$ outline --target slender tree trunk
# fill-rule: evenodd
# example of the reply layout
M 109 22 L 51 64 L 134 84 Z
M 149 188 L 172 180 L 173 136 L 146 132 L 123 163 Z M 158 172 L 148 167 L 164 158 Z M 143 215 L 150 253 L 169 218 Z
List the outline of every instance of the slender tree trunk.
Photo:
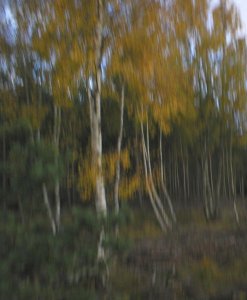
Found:
M 186 202 L 187 199 L 187 191 L 186 176 L 186 165 L 184 156 L 182 157 L 182 161 L 183 177 L 183 197 Z
M 71 175 L 70 173 L 70 169 L 68 166 L 67 173 L 67 181 L 66 179 L 67 183 L 66 187 L 67 197 L 69 207 L 71 207 L 72 203 L 71 194 L 71 186 L 69 186 L 68 181 L 71 179 L 69 179 Z
M 219 210 L 219 205 L 221 194 L 220 195 L 221 191 L 222 179 L 223 175 L 222 177 L 223 173 L 222 175 L 223 169 L 223 159 L 222 154 L 220 157 L 218 173 L 218 176 L 216 188 L 216 213 L 218 216 Z
M 60 137 L 61 125 L 61 107 L 54 105 L 54 143 L 56 150 L 57 151 L 55 160 L 56 164 L 58 164 L 59 146 Z M 59 231 L 60 227 L 61 210 L 60 191 L 60 183 L 58 177 L 56 179 L 54 191 L 55 197 L 56 211 L 55 215 L 56 225 L 56 230 Z
M 186 184 L 187 196 L 187 200 L 189 200 L 190 194 L 190 183 L 189 168 L 189 161 L 188 148 L 186 148 Z
M 60 227 L 61 211 L 60 194 L 60 184 L 58 179 L 57 178 L 55 185 L 55 194 L 56 210 L 56 223 L 57 231 L 59 231 Z
M 244 177 L 242 174 L 241 179 L 241 195 L 243 201 L 245 197 L 245 188 L 244 181 Z
M 185 200 L 186 202 L 187 196 L 187 192 L 186 175 L 186 168 L 185 155 L 181 139 L 180 137 L 180 144 L 181 156 L 182 172 L 183 189 L 182 201 L 183 200 Z
M 181 188 L 179 188 L 183 185 L 180 184 L 179 164 L 179 156 L 177 152 L 176 157 L 176 172 L 177 188 L 177 198 L 180 199 L 181 197 Z
M 135 135 L 134 150 L 133 148 L 134 153 L 136 168 L 136 173 L 140 175 L 142 171 L 140 165 L 141 167 L 141 160 L 139 154 L 141 150 L 139 146 L 138 135 L 137 126 L 135 126 Z M 140 207 L 142 206 L 143 202 L 143 192 L 142 188 L 139 188 L 138 191 L 138 196 Z
M 6 181 L 7 183 L 6 176 L 6 137 L 5 130 L 3 130 L 3 142 L 2 146 L 3 156 L 3 169 L 4 167 L 2 180 L 3 196 L 3 207 L 5 211 L 6 207 Z
M 143 124 L 141 123 L 142 142 L 143 148 L 143 152 L 144 168 L 145 172 L 146 184 L 150 199 L 154 212 L 162 230 L 165 231 L 169 228 L 170 230 L 172 226 L 172 225 L 170 220 L 168 216 L 165 211 L 164 207 L 160 198 L 156 190 L 153 179 L 151 163 L 149 145 L 149 135 L 148 122 L 147 125 L 147 135 L 146 139 L 147 141 L 145 142 L 144 130 L 143 129 Z
M 168 216 L 165 211 L 165 209 L 159 196 L 154 184 L 152 171 L 150 154 L 150 150 L 149 135 L 149 128 L 148 119 L 147 122 L 146 133 L 147 139 L 147 147 L 146 145 L 147 153 L 147 158 L 149 173 L 150 180 L 151 186 L 152 191 L 158 206 L 159 207 L 163 218 L 168 228 L 171 228 L 172 226 L 171 222 Z
M 37 89 L 38 89 L 37 91 L 38 103 L 38 107 L 40 110 L 42 103 L 42 76 L 40 72 L 39 77 L 40 81 L 38 86 Z M 40 141 L 41 137 L 41 135 L 40 126 L 37 130 L 37 141 Z
M 213 195 L 214 187 L 213 175 L 212 162 L 212 156 L 213 155 L 209 154 L 209 175 L 210 173 L 209 178 L 210 188 L 212 192 L 211 192 Z
M 175 214 L 171 199 L 169 194 L 167 188 L 165 180 L 166 177 L 165 176 L 164 165 L 163 160 L 162 137 L 162 133 L 160 129 L 160 154 L 161 176 L 161 186 L 165 197 L 167 201 L 168 205 L 173 221 L 176 223 L 176 214 Z
M 118 156 L 116 164 L 116 174 L 114 190 L 114 197 L 115 209 L 115 213 L 118 214 L 119 212 L 119 192 L 120 174 L 120 159 L 122 143 L 123 129 L 123 124 L 124 106 L 124 97 L 125 99 L 124 90 L 124 86 L 122 86 L 121 95 L 120 115 L 120 129 L 118 138 L 117 149 L 117 154 Z
M 213 181 L 212 166 L 211 155 L 209 152 L 208 159 L 209 163 L 208 164 L 208 187 L 210 203 L 210 217 L 213 218 L 215 217 L 215 201 L 214 188 Z
M 231 135 L 230 143 L 229 156 L 229 168 L 230 174 L 229 174 L 231 186 L 231 195 L 233 199 L 233 204 L 235 216 L 237 224 L 239 224 L 239 216 L 236 203 L 236 193 L 234 180 L 233 165 L 233 161 L 232 144 L 232 132 Z
M 225 199 L 227 197 L 226 184 L 226 155 L 224 147 L 223 148 L 222 163 L 222 167 L 223 183 L 223 198 Z
M 53 234 L 54 235 L 56 235 L 56 223 L 54 218 L 53 215 L 49 199 L 46 185 L 44 182 L 42 186 L 43 191 L 43 195 L 44 201 L 47 211 L 51 226 Z
M 232 192 L 233 192 L 232 188 L 231 175 L 231 171 L 230 160 L 231 162 L 230 154 L 231 156 L 230 151 L 230 149 L 226 150 L 226 168 L 227 184 L 227 197 L 229 201 L 233 195 Z
M 175 161 L 175 157 L 173 152 L 171 149 L 170 160 L 169 166 L 170 168 L 170 176 L 169 176 L 170 178 L 171 192 L 173 198 L 175 195 L 175 168 L 174 169 Z M 173 161 L 173 165 L 172 163 Z
M 76 193 L 75 188 L 75 163 L 73 160 L 72 167 L 72 203 L 76 202 L 75 201 L 75 191 Z
M 167 230 L 166 225 L 162 217 L 156 204 L 151 190 L 149 176 L 148 177 L 147 160 L 147 152 L 145 144 L 144 132 L 143 128 L 143 124 L 141 123 L 142 138 L 143 154 L 143 158 L 145 175 L 146 185 L 150 200 L 152 206 L 156 217 L 161 228 L 164 232 Z
M 179 191 L 178 193 L 179 186 L 178 182 L 177 167 L 177 156 L 175 152 L 174 153 L 174 161 L 173 159 L 174 165 L 174 194 L 175 198 L 179 198 Z
M 203 160 L 202 162 L 203 170 L 203 192 L 204 206 L 206 218 L 208 221 L 210 218 L 210 214 L 208 205 L 208 201 L 207 184 L 207 179 L 208 181 L 207 174 L 207 160 Z

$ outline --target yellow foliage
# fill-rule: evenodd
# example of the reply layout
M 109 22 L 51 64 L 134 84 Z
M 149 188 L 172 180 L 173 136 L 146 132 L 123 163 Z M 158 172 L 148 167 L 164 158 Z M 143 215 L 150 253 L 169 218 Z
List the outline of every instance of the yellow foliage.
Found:
M 105 179 L 109 182 L 112 181 L 116 174 L 116 165 L 119 158 L 120 160 L 120 163 L 123 170 L 128 170 L 130 167 L 130 162 L 129 151 L 128 149 L 124 149 L 120 154 L 120 159 L 119 157 L 117 152 L 111 152 L 104 155 L 103 159 L 105 175 Z
M 95 168 L 92 167 L 91 160 L 87 158 L 80 160 L 78 170 L 78 189 L 82 200 L 85 201 L 91 200 L 93 196 L 95 188 L 95 184 L 96 172 Z
M 120 156 L 120 160 L 122 167 L 124 170 L 128 170 L 130 167 L 130 160 L 129 151 L 128 149 L 125 149 L 121 152 Z
M 86 201 L 91 199 L 94 193 L 95 187 L 96 169 L 92 167 L 91 159 L 87 157 L 88 158 L 80 159 L 78 171 L 79 171 L 78 188 L 82 199 Z M 117 152 L 112 152 L 104 155 L 103 160 L 104 174 L 104 178 L 107 183 L 111 182 L 115 179 L 116 171 L 116 164 L 119 157 L 118 156 Z M 137 189 L 139 185 L 139 180 L 137 175 L 134 176 L 127 179 L 120 180 L 120 197 L 127 198 L 133 194 Z M 128 149 L 126 149 L 121 152 L 120 159 L 120 163 L 123 169 L 126 170 L 130 168 L 130 161 Z M 70 180 L 68 177 L 68 184 L 70 184 Z
M 116 164 L 118 157 L 117 153 L 115 152 L 111 153 L 108 153 L 104 155 L 103 159 L 105 174 L 105 180 L 109 182 L 110 181 L 115 177 Z
M 119 193 L 119 197 L 123 199 L 127 199 L 131 197 L 138 189 L 140 185 L 140 176 L 137 174 L 135 174 L 135 175 L 122 178 L 122 179 L 120 182 Z

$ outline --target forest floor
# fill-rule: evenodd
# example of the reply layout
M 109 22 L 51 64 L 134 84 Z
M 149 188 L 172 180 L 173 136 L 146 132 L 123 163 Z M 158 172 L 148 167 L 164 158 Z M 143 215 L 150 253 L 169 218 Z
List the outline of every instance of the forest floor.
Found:
M 206 222 L 200 209 L 192 209 L 181 210 L 178 214 L 179 223 L 171 233 L 161 234 L 157 227 L 151 222 L 144 224 L 140 222 L 143 227 L 130 228 L 124 233 L 131 236 L 133 244 L 128 254 L 112 264 L 109 293 L 116 299 L 193 299 L 197 300 L 204 299 L 227 299 L 240 300 L 247 299 L 247 214 L 246 209 L 243 205 L 240 210 L 240 224 L 237 226 L 231 207 L 224 209 L 219 219 L 211 223 Z
M 171 232 L 162 233 L 151 208 L 146 201 L 141 207 L 134 203 L 128 203 L 126 210 L 126 215 L 119 227 L 119 238 L 116 244 L 115 228 L 110 221 L 106 228 L 113 235 L 106 238 L 107 264 L 100 265 L 95 259 L 97 252 L 98 238 L 101 226 L 96 222 L 94 209 L 88 209 L 77 206 L 63 216 L 63 226 L 59 234 L 55 238 L 51 233 L 50 227 L 43 211 L 37 213 L 26 222 L 21 222 L 19 211 L 2 212 L 0 218 L 0 299 L 16 299 L 20 300 L 35 299 L 74 300 L 150 300 L 156 299 L 169 300 L 227 300 L 247 300 L 247 203 L 238 201 L 238 207 L 240 224 L 236 224 L 233 208 L 231 202 L 227 207 L 221 208 L 221 216 L 213 222 L 205 222 L 202 206 L 189 205 L 176 208 L 178 222 Z

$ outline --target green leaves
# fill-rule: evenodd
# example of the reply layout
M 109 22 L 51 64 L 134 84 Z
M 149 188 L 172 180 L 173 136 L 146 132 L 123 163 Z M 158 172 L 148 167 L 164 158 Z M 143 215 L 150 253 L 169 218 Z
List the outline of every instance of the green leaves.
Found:
M 32 186 L 41 186 L 43 182 L 49 186 L 53 186 L 56 180 L 61 178 L 63 175 L 63 166 L 62 161 L 54 147 L 48 144 L 42 143 L 34 143 L 36 144 L 31 143 L 23 146 L 19 144 L 15 144 L 12 148 L 9 157 L 10 173 L 11 181 L 16 190 L 17 189 L 23 187 L 27 187 L 26 181 Z

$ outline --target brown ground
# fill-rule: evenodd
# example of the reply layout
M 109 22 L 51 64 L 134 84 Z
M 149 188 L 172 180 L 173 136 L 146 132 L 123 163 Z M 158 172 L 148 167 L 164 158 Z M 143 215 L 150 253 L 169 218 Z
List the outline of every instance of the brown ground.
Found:
M 161 236 L 140 238 L 135 240 L 133 247 L 128 255 L 113 270 L 112 286 L 118 291 L 118 295 L 117 299 L 193 299 L 197 300 L 204 299 L 229 299 L 240 300 L 247 299 L 247 226 L 242 222 L 241 226 L 236 226 L 233 220 L 222 219 L 212 224 L 207 224 L 205 221 L 197 223 L 197 227 L 193 226 L 193 220 L 186 224 L 180 224 L 173 232 Z M 120 274 L 120 279 L 116 277 Z

